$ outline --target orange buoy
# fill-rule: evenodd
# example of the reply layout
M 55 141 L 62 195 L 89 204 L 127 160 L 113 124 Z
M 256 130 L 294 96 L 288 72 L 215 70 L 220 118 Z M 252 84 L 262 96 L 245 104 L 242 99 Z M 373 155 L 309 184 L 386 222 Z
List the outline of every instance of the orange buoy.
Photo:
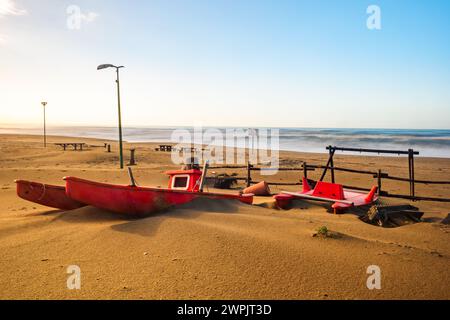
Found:
M 262 181 L 258 183 L 243 190 L 243 194 L 247 194 L 251 193 L 257 196 L 266 196 L 271 194 L 271 192 L 269 186 L 265 181 Z

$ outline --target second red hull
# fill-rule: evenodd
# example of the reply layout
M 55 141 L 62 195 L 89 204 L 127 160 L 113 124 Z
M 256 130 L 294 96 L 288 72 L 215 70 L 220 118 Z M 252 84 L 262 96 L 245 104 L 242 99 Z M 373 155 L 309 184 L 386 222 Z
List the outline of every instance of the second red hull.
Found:
M 244 203 L 252 204 L 253 200 L 253 194 L 242 195 L 195 192 L 155 188 L 137 187 L 100 183 L 73 177 L 65 177 L 66 185 L 66 192 L 69 197 L 75 200 L 103 209 L 128 215 L 140 216 L 144 216 L 178 205 L 190 202 L 195 199 L 200 197 L 216 199 L 221 199 L 238 200 Z
M 23 199 L 46 206 L 64 210 L 71 210 L 79 208 L 86 205 L 70 198 L 66 194 L 64 186 L 57 186 L 22 180 L 16 180 L 17 195 Z

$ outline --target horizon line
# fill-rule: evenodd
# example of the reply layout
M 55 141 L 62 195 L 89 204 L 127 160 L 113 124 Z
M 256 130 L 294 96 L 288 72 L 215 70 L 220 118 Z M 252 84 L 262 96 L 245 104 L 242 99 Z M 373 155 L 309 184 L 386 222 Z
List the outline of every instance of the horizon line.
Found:
M 172 128 L 193 128 L 197 127 L 208 128 L 257 128 L 282 129 L 349 129 L 384 130 L 450 130 L 450 128 L 418 128 L 378 127 L 322 127 L 310 126 L 312 127 L 304 126 L 243 126 L 221 125 L 123 125 L 123 128 L 165 128 L 169 129 Z M 78 124 L 67 124 L 51 125 L 47 124 L 47 128 L 84 128 L 88 127 L 101 128 L 118 128 L 114 125 L 96 125 L 84 124 L 86 125 Z M 0 129 L 20 129 L 41 128 L 43 124 L 22 124 L 16 123 L 12 124 L 0 123 Z

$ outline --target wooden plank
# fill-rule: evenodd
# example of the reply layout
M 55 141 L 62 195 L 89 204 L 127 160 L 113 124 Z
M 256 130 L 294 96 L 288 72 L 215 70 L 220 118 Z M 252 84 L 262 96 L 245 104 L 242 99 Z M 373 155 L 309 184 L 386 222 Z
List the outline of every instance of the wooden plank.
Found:
M 330 164 L 329 165 L 331 168 L 331 182 L 334 183 L 335 183 L 335 171 L 333 158 L 335 151 L 335 149 L 331 149 L 331 145 L 329 151 L 330 160 Z
M 307 181 L 308 177 L 308 169 L 307 164 L 305 161 L 303 164 L 303 176 Z
M 385 195 L 386 197 L 397 198 L 412 200 L 425 201 L 445 202 L 450 202 L 450 199 L 446 198 L 427 197 L 417 196 L 403 195 L 387 193 L 386 191 Z
M 209 169 L 245 169 L 248 167 L 246 166 L 234 166 L 228 165 L 225 165 L 221 166 L 210 166 Z
M 304 170 L 303 166 L 301 167 L 284 167 L 272 168 L 256 167 L 252 167 L 251 170 L 254 171 L 302 171 Z M 315 171 L 315 168 L 312 167 L 308 165 L 307 168 L 308 171 Z
M 247 187 L 250 187 L 252 179 L 251 178 L 251 170 L 252 166 L 248 160 L 247 167 Z
M 357 173 L 371 175 L 375 175 L 378 173 L 374 171 L 361 170 L 337 167 L 333 167 L 334 170 L 338 171 L 354 173 Z M 331 169 L 332 167 L 330 166 L 314 165 L 315 168 L 320 169 Z M 308 166 L 310 166 L 309 164 Z
M 380 168 L 378 171 L 377 178 L 378 194 L 381 194 L 382 192 L 382 173 Z
M 414 180 L 415 183 L 426 184 L 450 184 L 450 181 L 437 181 L 419 180 Z M 383 178 L 390 180 L 392 180 L 408 182 L 410 181 L 409 178 L 398 177 L 387 175 L 389 176 L 383 176 Z
M 302 185 L 302 183 L 298 182 L 294 183 L 290 183 L 276 182 L 272 182 L 264 181 L 269 185 L 274 185 L 287 186 Z M 256 184 L 260 182 L 261 181 L 251 181 L 251 184 Z
M 359 148 L 351 148 L 341 147 L 329 146 L 325 148 L 328 150 L 331 148 L 337 151 L 345 151 L 365 153 L 374 153 L 381 154 L 379 153 L 390 154 L 396 154 L 400 155 L 401 154 L 408 155 L 409 153 L 408 151 L 398 150 L 375 149 Z M 416 155 L 420 155 L 418 151 L 414 151 L 415 156 Z
M 333 162 L 333 157 L 336 150 L 330 146 L 329 145 L 330 150 L 329 157 L 328 161 L 320 178 L 319 181 L 323 181 L 323 179 L 324 179 L 328 169 L 333 167 L 331 167 L 331 166 Z

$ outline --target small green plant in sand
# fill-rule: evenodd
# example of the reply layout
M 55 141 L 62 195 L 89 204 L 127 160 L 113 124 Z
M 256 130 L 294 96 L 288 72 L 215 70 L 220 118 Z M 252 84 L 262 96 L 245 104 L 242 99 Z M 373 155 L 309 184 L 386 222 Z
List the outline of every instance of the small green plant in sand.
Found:
M 331 237 L 331 234 L 329 230 L 326 226 L 322 226 L 318 228 L 314 234 L 313 232 L 313 237 L 318 237 L 316 236 L 325 237 Z

